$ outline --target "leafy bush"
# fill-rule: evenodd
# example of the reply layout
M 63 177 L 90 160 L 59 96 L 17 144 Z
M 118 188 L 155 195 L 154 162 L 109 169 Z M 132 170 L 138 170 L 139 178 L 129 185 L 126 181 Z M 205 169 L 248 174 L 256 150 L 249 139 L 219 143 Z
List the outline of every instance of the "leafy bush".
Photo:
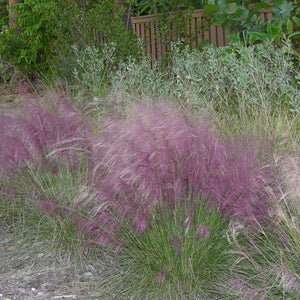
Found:
M 222 27 L 229 28 L 231 32 L 237 34 L 228 38 L 232 41 L 237 41 L 238 40 L 247 44 L 249 43 L 266 42 L 267 41 L 279 44 L 287 37 L 291 39 L 296 49 L 299 47 L 299 42 L 300 34 L 299 30 L 300 20 L 298 17 L 300 10 L 295 1 L 291 0 L 278 0 L 268 1 L 264 0 L 258 1 L 254 4 L 250 0 L 241 2 L 240 1 L 224 0 L 220 0 L 215 4 L 210 4 L 206 5 L 205 10 L 213 19 L 215 24 Z M 273 20 L 265 21 L 261 15 L 265 9 L 271 9 L 273 14 Z
M 101 45 L 112 42 L 115 43 L 119 59 L 121 59 L 129 54 L 133 55 L 137 53 L 136 42 L 132 32 L 125 30 L 125 26 L 122 19 L 124 13 L 118 5 L 115 5 L 115 1 L 90 1 L 84 5 L 79 1 L 45 1 L 45 0 L 33 1 L 29 0 L 24 3 L 15 5 L 13 9 L 17 10 L 18 14 L 17 22 L 18 28 L 8 28 L 6 24 L 3 26 L 0 43 L 0 52 L 1 58 L 8 61 L 17 67 L 27 75 L 31 77 L 36 77 L 41 73 L 45 74 L 50 69 L 57 69 L 65 76 L 70 76 L 68 65 L 72 56 L 72 51 L 71 46 L 76 45 L 80 48 L 90 46 L 101 49 Z
M 18 11 L 18 17 L 16 23 L 17 27 L 13 28 L 10 28 L 5 25 L 3 27 L 1 37 L 0 48 L 1 58 L 8 61 L 27 75 L 34 76 L 38 71 L 42 71 L 46 69 L 53 58 L 54 53 L 52 46 L 55 36 L 52 28 L 53 24 L 47 24 L 45 16 L 48 13 L 54 8 L 53 3 L 46 3 L 41 1 L 35 5 L 27 1 L 28 2 L 15 5 L 10 9 Z
M 113 93 L 120 91 L 127 93 L 136 97 L 140 96 L 145 97 L 152 97 L 167 96 L 170 90 L 174 88 L 176 91 L 176 87 L 175 83 L 171 82 L 168 84 L 175 84 L 172 86 L 168 86 L 167 78 L 167 74 L 159 69 L 158 63 L 152 62 L 150 58 L 144 57 L 139 61 L 132 58 L 119 64 L 118 68 L 115 73 L 111 77 L 111 88 Z
M 115 70 L 117 65 L 116 60 L 116 49 L 114 44 L 104 44 L 102 48 L 100 49 L 88 47 L 80 51 L 76 46 L 72 47 L 74 51 L 74 55 L 76 58 L 76 63 L 74 67 L 73 74 L 77 84 L 82 87 L 87 88 L 89 92 L 96 96 L 99 96 L 106 93 L 107 86 L 109 86 L 111 81 L 111 77 Z
M 206 49 L 201 53 L 195 51 L 190 53 L 186 52 L 174 56 L 174 62 L 171 68 L 178 85 L 182 91 L 199 97 L 205 101 L 211 101 L 218 102 L 220 98 L 228 99 L 227 105 L 233 108 L 259 106 L 265 104 L 274 108 L 278 105 L 286 106 L 294 111 L 299 111 L 299 88 L 295 79 L 297 70 L 288 48 L 281 49 L 277 49 L 270 45 L 260 45 L 249 47 L 240 47 L 237 45 L 233 52 L 225 48 L 214 48 L 210 47 Z
M 205 108 L 209 107 L 219 111 L 229 109 L 233 115 L 238 115 L 247 110 L 252 111 L 260 107 L 265 107 L 273 113 L 279 106 L 293 112 L 299 112 L 299 85 L 297 81 L 299 60 L 293 55 L 289 44 L 279 49 L 268 43 L 263 45 L 254 45 L 247 47 L 236 44 L 228 48 L 216 48 L 212 46 L 205 47 L 201 52 L 195 50 L 191 51 L 188 47 L 182 49 L 175 45 L 170 55 L 170 65 L 165 71 L 161 72 L 155 66 L 151 69 L 150 62 L 145 59 L 140 63 L 136 61 L 131 61 L 126 64 L 121 64 L 118 71 L 112 78 L 112 89 L 118 91 L 125 91 L 131 94 L 137 94 L 144 97 L 157 97 L 177 99 L 183 104 L 196 105 Z

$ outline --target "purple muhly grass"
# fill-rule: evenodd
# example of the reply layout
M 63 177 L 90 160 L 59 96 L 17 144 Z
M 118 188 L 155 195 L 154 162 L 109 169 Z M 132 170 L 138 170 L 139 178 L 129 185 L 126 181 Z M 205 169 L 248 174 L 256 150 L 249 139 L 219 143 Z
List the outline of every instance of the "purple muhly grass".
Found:
M 160 105 L 151 111 L 139 106 L 135 107 L 132 116 L 133 120 L 108 120 L 103 135 L 95 146 L 95 150 L 101 153 L 102 158 L 99 164 L 95 166 L 95 172 L 94 180 L 96 184 L 100 181 L 99 190 L 102 198 L 117 210 L 122 220 L 125 216 L 131 217 L 138 231 L 142 233 L 148 224 L 149 215 L 153 208 L 161 204 L 174 206 L 177 198 L 183 200 L 184 193 L 189 189 L 189 185 L 185 161 L 190 154 L 193 144 L 192 140 L 196 138 L 192 134 L 193 127 L 190 121 L 174 109 L 166 105 Z M 105 174 L 99 171 L 105 169 Z
M 0 115 L 0 178 L 17 173 L 31 186 L 33 192 L 38 199 L 35 203 L 43 213 L 55 215 L 58 217 L 69 216 L 72 212 L 69 211 L 67 205 L 63 207 L 58 206 L 59 201 L 55 200 L 56 195 L 51 199 L 44 195 L 44 191 L 35 180 L 31 178 L 27 178 L 29 168 L 25 170 L 22 167 L 29 163 L 34 165 L 34 170 L 40 171 L 53 172 L 59 176 L 59 167 L 66 167 L 70 170 L 76 168 L 80 165 L 82 158 L 85 159 L 86 152 L 90 146 L 90 139 L 92 132 L 86 118 L 78 111 L 69 105 L 65 99 L 58 96 L 51 98 L 40 98 L 36 96 L 23 100 L 20 104 L 21 108 L 12 115 Z M 10 191 L 21 187 L 12 185 L 6 193 L 7 197 Z M 78 218 L 75 213 L 73 218 Z M 17 186 L 20 181 L 16 181 Z
M 287 196 L 286 194 L 285 197 L 289 199 L 288 205 L 292 208 L 294 208 L 299 216 L 300 216 L 300 156 L 298 155 L 299 156 L 293 155 L 295 156 L 290 156 L 283 158 L 280 164 L 280 167 L 283 172 L 283 182 L 285 183 Z M 297 150 L 299 154 L 300 153 L 300 149 L 298 148 Z
M 55 158 L 61 159 L 62 157 L 68 161 L 70 165 L 75 165 L 80 161 L 76 153 L 85 151 L 89 148 L 89 143 L 88 141 L 92 134 L 92 130 L 83 114 L 74 108 L 67 102 L 66 98 L 59 95 L 55 95 L 48 98 L 38 99 L 38 101 L 28 101 L 22 112 L 26 119 L 30 124 L 35 132 L 35 135 L 43 148 L 44 154 L 51 152 Z M 36 116 L 33 119 L 32 116 Z
M 58 159 L 57 161 L 63 157 L 69 162 L 71 167 L 79 163 L 78 152 L 86 150 L 89 144 L 86 137 L 90 135 L 91 130 L 83 116 L 77 110 L 73 108 L 63 99 L 58 96 L 51 99 L 40 98 L 32 95 L 30 99 L 23 100 L 21 109 L 12 116 L 0 116 L 0 139 L 1 137 L 0 146 L 1 151 L 0 162 L 2 169 L 1 175 L 14 171 L 27 161 L 31 161 L 41 166 L 46 161 L 46 157 L 48 153 L 52 152 L 54 157 Z
M 255 287 L 245 281 L 241 279 L 232 279 L 229 286 L 238 296 L 242 297 L 242 299 L 252 300 L 256 299 L 261 300 L 265 300 L 267 297 L 266 292 L 262 289 L 258 287 Z
M 167 273 L 165 271 L 161 271 L 157 276 L 156 278 L 156 282 L 161 285 L 163 285 L 165 282 L 167 277 Z
M 199 239 L 208 239 L 211 235 L 211 228 L 207 226 L 206 227 L 204 223 L 201 223 L 197 229 L 196 232 L 196 237 Z
M 181 249 L 181 239 L 177 237 L 173 236 L 171 237 L 170 237 L 168 241 L 170 244 L 175 246 L 176 247 L 176 251 L 174 259 L 175 259 L 175 262 L 177 258 L 180 253 Z
M 5 176 L 10 173 L 16 171 L 21 165 L 24 161 L 28 161 L 32 160 L 32 155 L 23 142 L 14 131 L 17 126 L 16 118 L 8 116 L 2 115 L 0 117 L 0 177 Z
M 93 154 L 94 166 L 93 181 L 103 202 L 119 217 L 120 223 L 125 218 L 129 219 L 138 232 L 143 233 L 147 227 L 154 209 L 161 206 L 174 208 L 176 203 L 183 204 L 188 199 L 192 199 L 204 197 L 208 198 L 211 206 L 218 207 L 221 212 L 228 217 L 237 217 L 247 224 L 254 224 L 265 216 L 267 212 L 267 201 L 264 191 L 264 185 L 269 176 L 257 157 L 259 149 L 258 145 L 251 139 L 237 142 L 229 140 L 222 141 L 217 139 L 208 125 L 200 121 L 194 122 L 168 104 L 157 104 L 150 108 L 139 105 L 134 107 L 130 116 L 125 119 L 112 119 L 108 120 L 102 134 L 94 145 Z
M 276 279 L 275 279 L 284 290 L 284 291 L 291 292 L 296 292 L 300 297 L 300 280 L 298 275 L 289 268 L 286 264 L 287 263 L 283 263 L 280 267 L 280 265 L 276 265 L 272 266 L 271 271 L 276 277 Z
M 41 194 L 36 201 L 36 205 L 40 208 L 43 213 L 48 214 L 53 214 L 57 216 L 61 213 L 60 212 L 59 205 L 57 204 L 55 199 L 49 199 L 51 198 L 45 199 L 44 200 Z
M 18 94 L 22 96 L 26 96 L 27 95 L 32 94 L 32 90 L 34 89 L 33 85 L 26 79 L 22 79 L 18 82 L 17 86 Z
M 97 218 L 91 219 L 93 218 L 82 219 L 79 225 L 80 232 L 81 231 L 86 233 L 90 236 L 93 236 L 96 240 L 97 241 L 97 245 L 100 246 L 106 245 L 110 243 L 117 243 L 117 241 L 115 235 L 115 230 L 120 226 L 114 220 L 114 218 L 108 214 L 103 212 L 101 212 L 95 217 Z
M 225 146 L 226 158 L 223 162 L 222 172 L 213 176 L 208 181 L 208 185 L 209 189 L 217 201 L 219 206 L 220 211 L 231 217 L 237 217 L 246 224 L 251 224 L 255 226 L 258 221 L 264 220 L 267 216 L 268 196 L 264 188 L 270 184 L 273 176 L 271 171 L 272 167 L 264 166 L 258 158 L 260 149 L 258 143 L 252 138 L 245 138 L 244 140 L 236 141 L 227 141 Z

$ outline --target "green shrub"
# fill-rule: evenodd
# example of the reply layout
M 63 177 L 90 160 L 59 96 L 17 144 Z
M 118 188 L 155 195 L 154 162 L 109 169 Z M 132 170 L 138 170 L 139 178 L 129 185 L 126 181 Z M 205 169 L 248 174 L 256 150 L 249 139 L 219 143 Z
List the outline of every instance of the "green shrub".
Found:
M 59 77 L 66 76 L 70 76 L 68 65 L 73 54 L 71 46 L 76 45 L 80 48 L 92 47 L 99 48 L 104 44 L 113 42 L 117 50 L 117 55 L 120 60 L 129 54 L 133 55 L 137 54 L 136 42 L 133 33 L 127 30 L 123 22 L 123 17 L 124 11 L 116 5 L 115 1 L 90 1 L 84 5 L 79 1 L 64 1 L 28 0 L 23 3 L 14 6 L 13 9 L 18 12 L 17 22 L 18 28 L 8 28 L 7 23 L 7 18 L 3 19 L 2 32 L 0 40 L 0 57 L 14 65 L 27 75 L 31 77 L 36 77 L 41 73 L 46 73 L 57 68 L 63 74 L 58 74 Z
M 300 11 L 296 1 L 290 0 L 275 0 L 271 1 L 267 0 L 260 0 L 253 4 L 251 0 L 244 1 L 234 0 L 220 0 L 215 4 L 210 4 L 206 5 L 205 10 L 208 15 L 212 17 L 215 24 L 229 29 L 232 35 L 229 38 L 230 41 L 240 41 L 245 44 L 252 43 L 257 43 L 269 41 L 279 45 L 286 37 L 291 39 L 295 48 L 299 48 L 300 28 L 300 20 L 298 16 Z M 271 9 L 273 14 L 273 20 L 266 22 L 260 14 L 266 9 Z

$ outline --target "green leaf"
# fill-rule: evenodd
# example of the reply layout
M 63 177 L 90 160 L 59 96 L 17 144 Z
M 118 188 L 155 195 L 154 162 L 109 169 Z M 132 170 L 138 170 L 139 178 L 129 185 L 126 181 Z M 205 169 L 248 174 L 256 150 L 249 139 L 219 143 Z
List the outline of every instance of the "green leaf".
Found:
M 270 20 L 267 21 L 267 26 L 266 30 L 267 34 L 270 34 L 268 35 L 272 34 L 272 24 Z
M 287 34 L 290 35 L 292 34 L 293 30 L 292 21 L 291 23 L 290 18 L 287 22 Z
M 0 19 L 0 26 L 7 25 L 9 20 L 9 17 L 7 16 L 3 17 Z
M 237 11 L 238 7 L 239 6 L 235 3 L 229 3 L 225 8 L 225 13 L 229 14 L 233 14 Z
M 300 31 L 296 32 L 295 32 L 287 37 L 290 39 L 290 38 L 294 38 L 296 36 L 298 37 L 295 39 L 299 39 L 300 37 Z
M 263 26 L 261 25 L 263 25 L 265 21 L 262 17 L 258 17 L 255 23 L 255 24 Z
M 239 8 L 238 8 L 234 14 L 234 17 L 243 17 L 245 20 L 249 15 L 249 10 L 245 8 L 241 7 Z
M 214 4 L 207 4 L 206 6 L 205 4 L 204 12 L 209 15 L 210 15 L 218 11 L 219 11 L 219 6 Z
M 272 2 L 274 6 L 278 6 L 282 4 L 284 1 L 285 0 L 273 0 Z
M 249 21 L 251 22 L 249 23 L 255 23 L 257 19 L 257 15 L 253 14 L 255 15 L 252 15 Z
M 269 41 L 270 39 L 270 35 L 265 33 L 253 32 L 247 32 L 250 42 L 254 43 L 258 41 L 263 42 Z
M 275 8 L 272 9 L 273 13 L 274 20 L 279 20 L 284 21 L 284 24 L 291 16 L 292 12 L 294 8 L 293 3 L 289 2 L 288 2 L 286 0 L 282 2 L 279 7 Z
M 272 7 L 270 4 L 262 2 L 257 2 L 259 3 L 255 3 L 254 8 L 256 10 L 261 10 L 268 9 Z
M 222 26 L 226 28 L 227 28 L 227 26 L 229 23 L 227 19 L 222 15 L 217 14 L 214 18 L 214 24 L 217 26 Z
M 275 31 L 281 31 L 282 29 L 282 23 L 283 25 L 282 21 L 279 21 L 274 27 L 273 25 L 273 29 L 275 29 Z
M 241 41 L 239 36 L 238 35 L 238 34 L 234 35 L 230 35 L 226 37 L 231 44 L 237 43 Z
M 300 17 L 299 19 L 296 15 L 295 17 L 294 15 L 293 20 L 298 27 L 300 27 Z

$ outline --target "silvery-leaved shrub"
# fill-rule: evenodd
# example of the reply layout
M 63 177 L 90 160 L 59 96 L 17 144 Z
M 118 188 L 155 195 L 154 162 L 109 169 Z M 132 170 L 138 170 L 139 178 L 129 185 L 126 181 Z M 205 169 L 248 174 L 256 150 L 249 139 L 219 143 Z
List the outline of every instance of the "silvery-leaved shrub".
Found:
M 77 83 L 82 87 L 86 88 L 96 96 L 98 96 L 105 92 L 106 88 L 110 83 L 112 74 L 115 70 L 116 60 L 116 49 L 114 43 L 104 44 L 101 48 L 89 47 L 81 50 L 75 45 L 72 46 L 74 54 L 76 60 L 75 67 L 73 71 L 73 75 Z
M 270 44 L 266 44 L 254 45 L 246 47 L 237 44 L 230 47 L 224 47 L 218 48 L 211 46 L 205 47 L 201 52 L 196 50 L 191 51 L 187 48 L 180 52 L 175 46 L 170 67 L 171 79 L 174 83 L 173 95 L 187 101 L 191 101 L 195 104 L 204 105 L 205 103 L 217 107 L 219 102 L 224 98 L 233 108 L 243 105 L 247 107 L 264 105 L 266 104 L 272 106 L 282 105 L 287 107 L 293 111 L 299 111 L 299 86 L 296 79 L 297 73 L 297 62 L 298 58 L 294 56 L 291 48 L 288 43 L 281 48 L 277 48 Z
M 299 58 L 295 56 L 288 41 L 282 48 L 278 48 L 268 43 L 245 47 L 239 44 L 233 44 L 228 47 L 205 46 L 201 51 L 196 49 L 192 50 L 188 47 L 184 47 L 180 44 L 172 44 L 171 51 L 168 55 L 168 62 L 161 67 L 156 63 L 145 57 L 139 60 L 132 58 L 125 62 L 119 64 L 116 73 L 112 74 L 111 81 L 111 88 L 113 93 L 125 91 L 127 95 L 131 95 L 155 98 L 170 98 L 183 104 L 188 104 L 220 110 L 225 106 L 236 112 L 246 109 L 255 110 L 259 107 L 267 107 L 273 110 L 280 106 L 292 112 L 299 112 L 299 83 L 297 82 Z

